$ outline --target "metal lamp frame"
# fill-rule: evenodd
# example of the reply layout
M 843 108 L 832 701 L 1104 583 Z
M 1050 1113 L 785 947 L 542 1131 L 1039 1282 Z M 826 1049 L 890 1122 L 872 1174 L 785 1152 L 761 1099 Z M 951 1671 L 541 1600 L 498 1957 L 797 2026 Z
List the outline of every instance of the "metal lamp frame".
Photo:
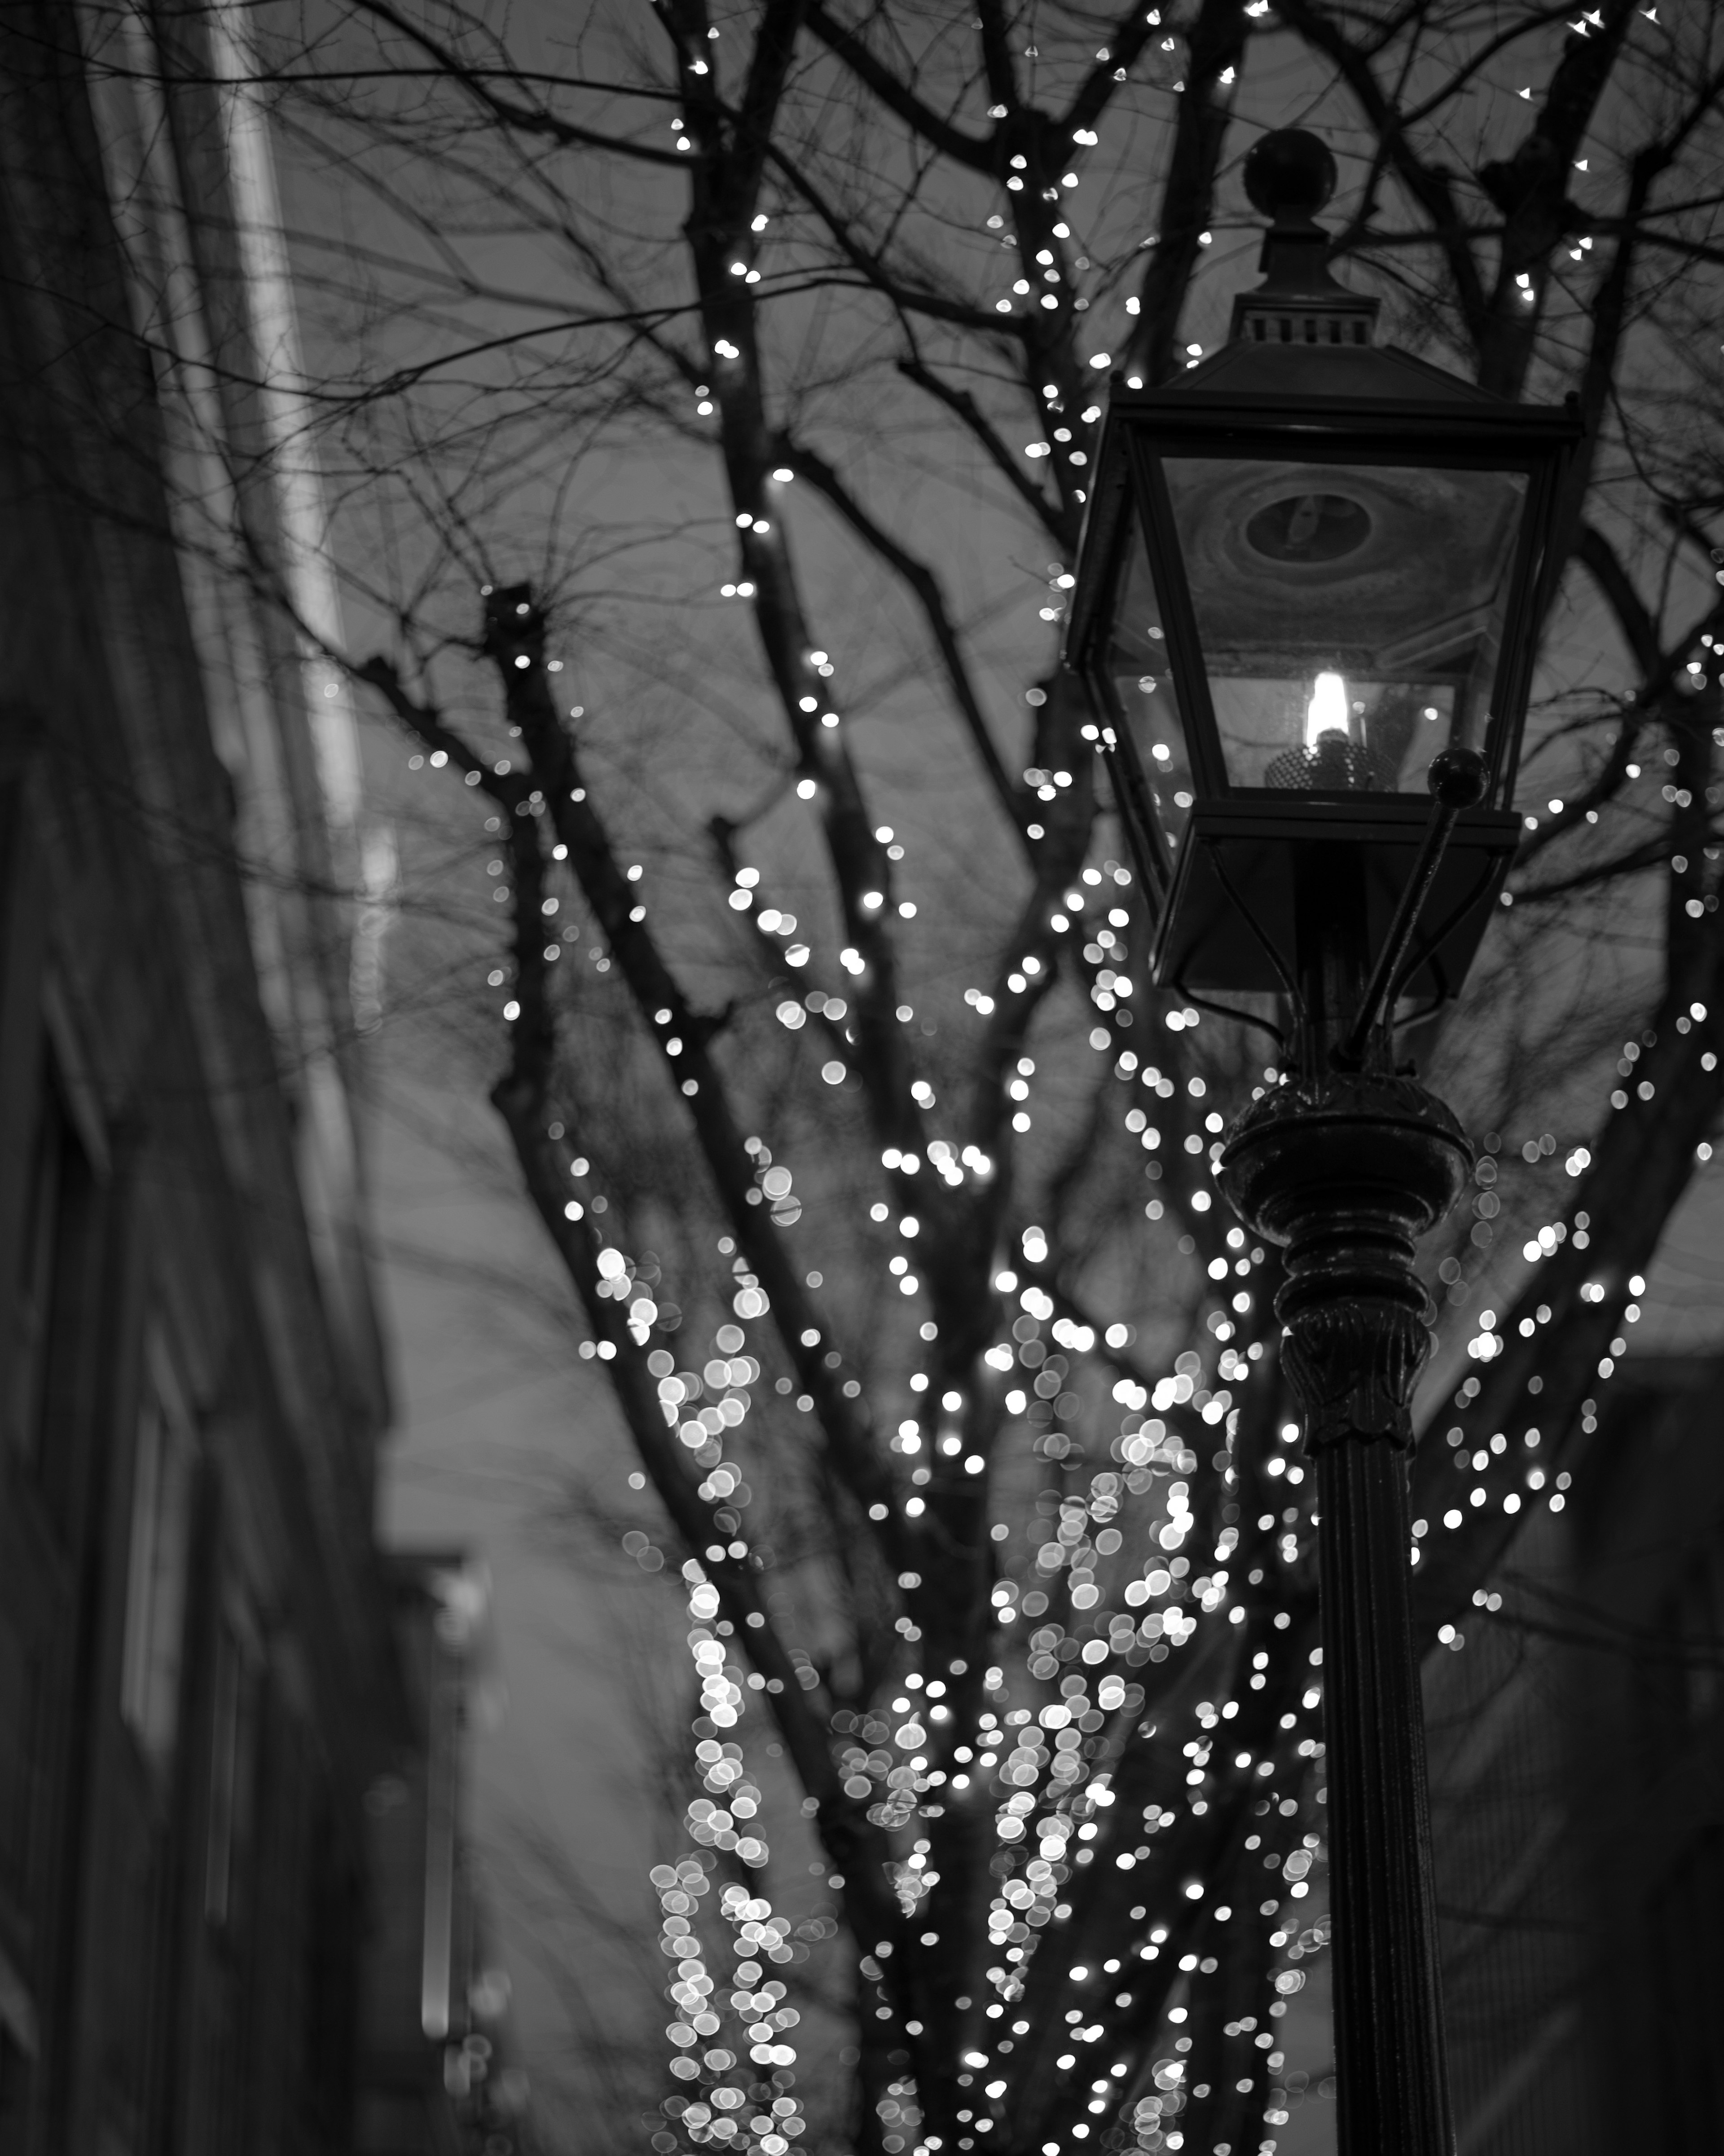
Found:
M 1209 955 L 1224 976 L 1199 984 L 1248 991 L 1286 991 L 1292 954 L 1276 948 L 1260 915 L 1284 919 L 1285 906 L 1268 891 L 1255 907 L 1240 860 L 1261 860 L 1265 848 L 1346 844 L 1371 850 L 1373 904 L 1385 927 L 1429 818 L 1426 804 L 1412 794 L 1296 794 L 1228 781 L 1200 636 L 1161 461 L 1167 454 L 1352 467 L 1381 465 L 1525 474 L 1527 481 L 1490 702 L 1485 800 L 1460 817 L 1431 918 L 1406 968 L 1435 1003 L 1455 995 L 1511 861 L 1519 824 L 1511 804 L 1532 680 L 1536 623 L 1543 603 L 1548 540 L 1563 465 L 1581 431 L 1573 410 L 1497 403 L 1398 352 L 1396 367 L 1422 371 L 1449 392 L 1444 402 L 1241 394 L 1182 389 L 1116 395 L 1099 449 L 1099 486 L 1081 551 L 1066 649 L 1087 679 L 1099 739 L 1130 850 L 1155 917 L 1151 977 L 1178 987 L 1193 959 L 1191 920 L 1236 915 L 1216 932 L 1236 956 Z M 1159 598 L 1195 794 L 1181 846 L 1170 849 L 1140 755 L 1104 668 L 1133 531 L 1141 531 Z
M 1245 159 L 1246 192 L 1275 221 L 1265 242 L 1265 283 L 1235 305 L 1234 341 L 1187 383 L 1142 393 L 1117 390 L 1101 440 L 1065 647 L 1096 699 L 1095 732 L 1154 925 L 1152 979 L 1180 988 L 1192 967 L 1210 968 L 1197 983 L 1283 993 L 1299 1034 L 1282 1082 L 1260 1088 L 1228 1128 L 1216 1166 L 1219 1188 L 1248 1229 L 1286 1252 L 1275 1307 L 1280 1351 L 1316 1472 L 1334 1942 L 1334 2014 L 1341 2156 L 1452 2156 L 1421 1704 L 1410 1613 L 1407 1479 L 1414 1385 L 1430 1352 L 1433 1302 L 1418 1269 L 1418 1241 L 1454 1205 L 1472 1166 L 1472 1148 L 1454 1115 L 1393 1063 L 1394 998 L 1417 982 L 1438 1002 L 1456 994 L 1517 842 L 1513 797 L 1563 464 L 1582 437 L 1578 410 L 1506 404 L 1403 353 L 1369 349 L 1377 303 L 1333 282 L 1313 213 L 1333 192 L 1334 160 L 1309 133 L 1282 129 L 1261 138 Z M 1527 474 L 1482 754 L 1455 744 L 1431 757 L 1429 803 L 1407 794 L 1280 792 L 1230 786 L 1161 454 L 1188 454 Z M 1178 850 L 1172 848 L 1105 663 L 1135 518 L 1149 555 L 1193 784 L 1193 800 Z M 1354 393 L 1310 393 L 1323 381 Z M 1231 372 L 1229 391 L 1203 380 Z

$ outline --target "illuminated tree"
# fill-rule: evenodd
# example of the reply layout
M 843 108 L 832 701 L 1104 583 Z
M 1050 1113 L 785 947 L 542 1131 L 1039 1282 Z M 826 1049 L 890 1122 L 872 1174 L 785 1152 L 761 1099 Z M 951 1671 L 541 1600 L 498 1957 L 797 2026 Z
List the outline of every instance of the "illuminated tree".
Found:
M 854 2113 L 820 2130 L 881 2151 L 1271 2146 L 1284 2110 L 1280 2016 L 1321 1946 L 1321 1710 L 1306 1482 L 1277 1370 L 1274 1265 L 1210 1197 L 1218 1133 L 1279 1052 L 1144 985 L 1142 927 L 1074 693 L 1052 666 L 1104 382 L 1172 375 L 1248 268 L 1228 246 L 1237 161 L 1263 123 L 1314 116 L 1347 159 L 1351 208 L 1337 246 L 1415 342 L 1497 393 L 1578 394 L 1593 434 L 1566 510 L 1522 860 L 1442 1086 L 1492 1130 L 1475 1209 L 1431 1257 L 1456 1312 L 1485 1280 L 1499 1308 L 1438 1359 L 1415 1482 L 1420 1610 L 1434 1639 L 1556 1486 L 1564 1440 L 1596 1411 L 1631 1298 L 1717 1117 L 1715 583 L 1719 369 L 1701 321 L 1711 288 L 1719 80 L 1710 23 L 1615 5 L 1572 21 L 1510 6 L 1368 14 L 1296 0 L 946 16 L 767 1 L 716 19 L 695 0 L 581 26 L 349 0 L 259 69 L 286 127 L 367 198 L 358 242 L 300 244 L 305 278 L 350 336 L 317 371 L 369 683 L 413 741 L 413 767 L 465 780 L 484 814 L 507 948 L 475 960 L 508 1051 L 493 1098 L 587 1322 L 656 1509 L 632 1532 L 685 1594 L 701 1698 L 687 1841 L 657 1872 L 675 1974 L 661 2145 L 788 2146 L 802 2128 L 786 1989 L 844 1958 L 854 1979 Z M 760 1822 L 791 1779 L 829 1866 L 824 1907 L 782 1881 Z

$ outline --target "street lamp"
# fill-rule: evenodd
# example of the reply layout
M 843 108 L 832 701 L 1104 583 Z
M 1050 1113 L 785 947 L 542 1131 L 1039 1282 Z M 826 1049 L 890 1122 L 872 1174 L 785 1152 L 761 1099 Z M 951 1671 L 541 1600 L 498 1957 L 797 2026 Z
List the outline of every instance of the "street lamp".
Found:
M 1394 1066 L 1395 1029 L 1455 997 L 1501 888 L 1519 829 L 1511 800 L 1557 490 L 1581 429 L 1574 411 L 1510 403 L 1374 339 L 1378 304 L 1334 280 L 1316 215 L 1334 189 L 1334 161 L 1316 136 L 1292 129 L 1265 136 L 1245 160 L 1246 192 L 1269 218 L 1260 286 L 1235 300 L 1230 343 L 1163 388 L 1116 382 L 1109 406 L 1067 631 L 1066 660 L 1090 685 L 1093 726 L 1152 922 L 1152 977 L 1189 999 L 1245 995 L 1257 1008 L 1219 1005 L 1278 1034 L 1291 1070 L 1231 1126 L 1217 1168 L 1222 1189 L 1248 1228 L 1285 1249 L 1282 1353 L 1316 1465 L 1334 1927 L 1335 2025 L 1343 2156 L 1445 2156 L 1451 2148 L 1431 1895 L 1423 1727 L 1408 1609 L 1410 1394 L 1430 1349 L 1431 1299 L 1414 1270 L 1415 1244 L 1459 1196 L 1472 1150 L 1449 1109 Z M 1261 1014 L 1277 997 L 1285 1029 Z

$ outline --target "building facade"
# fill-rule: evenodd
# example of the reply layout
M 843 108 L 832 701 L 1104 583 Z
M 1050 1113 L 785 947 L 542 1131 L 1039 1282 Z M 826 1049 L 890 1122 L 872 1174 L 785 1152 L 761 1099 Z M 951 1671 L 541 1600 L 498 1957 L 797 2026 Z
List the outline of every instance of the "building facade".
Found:
M 367 1255 L 354 1010 L 379 834 L 367 829 L 345 695 L 316 651 L 333 603 L 316 556 L 311 475 L 292 463 L 291 314 L 270 249 L 267 143 L 242 86 L 226 9 L 11 7 L 0 26 L 0 2151 L 6 2156 L 404 2156 L 514 2146 L 461 2085 L 472 2008 L 454 1856 L 460 1671 L 426 1661 L 458 1565 L 386 1565 L 372 1541 L 373 1495 L 388 1400 Z
M 1626 2149 L 1709 2156 L 1724 2143 L 1724 1972 L 1717 1947 L 1724 1929 L 1724 1450 L 1718 1442 L 1724 1361 L 1713 1355 L 1630 1358 L 1619 1370 L 1596 1428 L 1573 1462 L 1573 1486 L 1562 1514 L 1540 1513 L 1460 1631 L 1461 1645 L 1427 1664 L 1425 1697 L 1433 1743 L 1434 1833 L 1459 2156 L 1610 2156 Z

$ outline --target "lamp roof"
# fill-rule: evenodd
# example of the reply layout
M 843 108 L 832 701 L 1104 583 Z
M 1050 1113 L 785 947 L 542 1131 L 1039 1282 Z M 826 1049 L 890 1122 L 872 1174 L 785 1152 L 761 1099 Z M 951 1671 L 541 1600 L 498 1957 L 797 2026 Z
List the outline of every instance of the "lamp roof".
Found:
M 1334 157 L 1321 138 L 1304 129 L 1287 127 L 1262 136 L 1244 158 L 1243 180 L 1249 201 L 1271 220 L 1262 241 L 1260 285 L 1235 298 L 1229 343 L 1156 391 L 1135 392 L 1116 384 L 1114 408 L 1129 410 L 1135 402 L 1213 396 L 1229 399 L 1331 398 L 1343 403 L 1444 403 L 1501 408 L 1504 402 L 1459 377 L 1395 347 L 1378 348 L 1374 336 L 1381 301 L 1340 284 L 1329 268 L 1330 237 L 1314 216 L 1332 196 L 1337 177 Z
M 1134 391 L 1117 384 L 1111 397 L 1112 409 L 1128 412 L 1136 404 L 1208 396 L 1227 398 L 1326 398 L 1344 403 L 1447 403 L 1501 409 L 1506 402 L 1460 377 L 1395 346 L 1326 342 L 1276 335 L 1275 340 L 1236 340 L 1156 390 Z M 1290 324 L 1302 320 L 1289 311 Z

